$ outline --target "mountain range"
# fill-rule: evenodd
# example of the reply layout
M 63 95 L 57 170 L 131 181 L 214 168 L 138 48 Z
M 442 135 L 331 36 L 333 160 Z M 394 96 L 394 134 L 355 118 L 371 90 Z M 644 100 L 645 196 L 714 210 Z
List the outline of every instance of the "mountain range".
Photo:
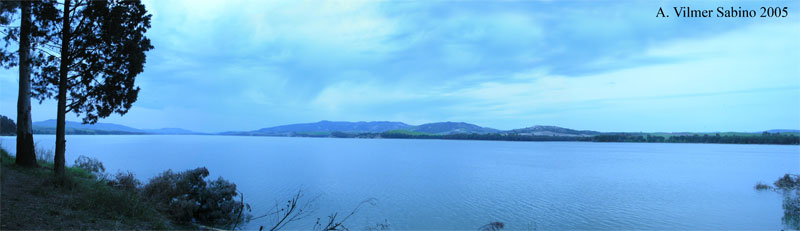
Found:
M 602 134 L 602 133 L 597 131 L 583 130 L 576 130 L 554 126 L 545 126 L 538 125 L 519 129 L 514 129 L 501 132 L 504 134 L 530 135 L 545 136 L 554 136 L 552 135 L 561 136 L 592 136 Z
M 252 131 L 234 131 L 220 133 L 224 135 L 251 135 L 274 136 L 318 135 L 323 135 L 330 134 L 334 132 L 353 133 L 380 133 L 401 130 L 436 135 L 454 134 L 463 133 L 475 133 L 482 134 L 499 132 L 499 130 L 462 122 L 445 122 L 429 123 L 416 126 L 400 122 L 381 121 L 363 122 L 330 121 L 324 120 L 313 123 L 305 123 L 285 125 L 265 128 Z
M 612 134 L 620 132 L 602 132 L 587 130 L 576 130 L 562 127 L 537 125 L 523 128 L 508 130 L 500 130 L 462 122 L 439 122 L 416 125 L 410 125 L 402 122 L 382 121 L 361 122 L 330 121 L 324 120 L 320 122 L 291 124 L 264 128 L 251 131 L 232 131 L 217 133 L 202 133 L 179 128 L 142 129 L 110 123 L 83 124 L 79 122 L 66 121 L 66 134 L 178 134 L 182 135 L 191 134 L 220 135 L 272 136 L 331 136 L 335 133 L 358 134 L 375 134 L 387 132 L 409 132 L 415 134 L 444 135 L 457 134 L 488 134 L 492 133 L 503 134 L 543 136 L 587 137 L 604 134 Z M 33 123 L 33 129 L 35 134 L 55 134 L 57 121 L 52 119 Z M 800 133 L 800 130 L 788 129 L 772 129 L 764 132 L 777 133 Z M 667 134 L 692 134 L 690 133 L 663 133 Z M 753 133 L 741 133 L 745 134 L 755 134 Z
M 179 128 L 142 129 L 139 129 L 117 124 L 109 123 L 84 124 L 80 122 L 66 121 L 65 124 L 67 134 L 203 134 L 201 133 Z M 56 130 L 56 122 L 55 118 L 50 120 L 40 121 L 32 123 L 33 127 L 33 132 L 37 134 L 55 134 Z
M 379 121 L 371 122 L 341 122 L 324 120 L 314 123 L 305 123 L 285 125 L 265 128 L 253 131 L 254 134 L 279 135 L 293 133 L 331 132 L 365 133 L 379 133 L 391 130 L 407 129 L 413 126 L 400 122 Z

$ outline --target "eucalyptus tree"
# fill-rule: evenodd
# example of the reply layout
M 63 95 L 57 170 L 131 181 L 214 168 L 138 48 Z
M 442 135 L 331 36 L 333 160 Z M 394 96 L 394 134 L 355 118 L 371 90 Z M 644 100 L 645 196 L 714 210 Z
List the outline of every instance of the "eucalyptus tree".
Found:
M 47 62 L 45 58 L 49 56 L 43 46 L 50 42 L 52 38 L 50 31 L 54 22 L 55 10 L 53 1 L 41 1 L 6 1 L 0 2 L 0 23 L 6 44 L 0 48 L 0 64 L 7 69 L 18 65 L 19 77 L 19 82 L 17 108 L 16 147 L 16 164 L 24 166 L 37 166 L 32 130 L 31 111 L 31 70 L 37 70 Z M 19 8 L 19 26 L 15 27 L 10 25 L 17 14 Z M 16 42 L 19 49 L 15 52 L 8 51 L 9 45 Z
M 31 68 L 29 55 L 30 57 L 31 2 L 26 1 L 19 2 L 21 14 L 19 32 L 19 49 L 18 53 L 19 61 L 19 82 L 17 108 L 17 130 L 16 149 L 17 153 L 16 164 L 24 166 L 37 166 L 32 130 L 31 107 L 30 96 L 30 72 Z

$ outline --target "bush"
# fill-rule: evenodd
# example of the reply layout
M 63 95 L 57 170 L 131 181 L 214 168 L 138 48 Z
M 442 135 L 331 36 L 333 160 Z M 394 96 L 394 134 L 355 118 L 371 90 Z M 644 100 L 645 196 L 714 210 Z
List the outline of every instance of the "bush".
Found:
M 757 190 L 769 190 L 773 189 L 773 187 L 760 182 L 756 184 L 754 188 Z
M 98 160 L 98 159 L 85 156 L 81 155 L 76 159 L 74 163 L 74 167 L 77 167 L 85 170 L 93 174 L 99 174 L 105 172 L 105 169 L 101 161 Z
M 184 224 L 195 222 L 207 225 L 221 227 L 229 227 L 244 220 L 240 215 L 247 206 L 236 199 L 237 194 L 236 185 L 220 177 L 216 180 L 208 182 L 204 180 L 209 174 L 207 168 L 203 167 L 178 173 L 167 170 L 149 181 L 144 187 L 142 195 L 156 203 L 158 208 L 176 222 Z
M 136 192 L 137 188 L 141 185 L 141 182 L 137 179 L 133 173 L 128 171 L 126 172 L 119 171 L 114 177 L 114 179 L 108 181 L 107 184 L 112 187 L 118 189 L 131 192 Z
M 165 226 L 166 220 L 158 212 L 152 204 L 142 198 L 135 189 L 131 190 L 122 190 L 123 188 L 98 184 L 96 180 L 89 179 L 71 178 L 75 185 L 72 191 L 74 196 L 67 204 L 72 208 L 81 210 L 92 211 L 102 217 L 118 220 L 118 222 L 126 223 L 133 222 L 134 224 L 138 221 L 148 221 L 152 227 L 140 227 L 146 229 L 151 229 Z M 119 175 L 132 176 L 132 174 L 123 174 L 119 173 L 116 180 L 120 180 Z
M 503 229 L 505 225 L 503 224 L 505 223 L 501 222 L 495 221 L 496 222 L 491 222 L 481 227 L 480 230 L 485 231 L 498 231 Z
M 786 190 L 799 189 L 800 189 L 800 176 L 793 176 L 790 174 L 785 174 L 785 175 L 774 182 L 775 187 Z
M 792 174 L 786 174 L 774 182 L 774 187 L 764 184 L 759 182 L 755 187 L 756 190 L 765 190 L 770 189 L 781 193 L 784 196 L 782 205 L 784 212 L 784 216 L 782 217 L 782 221 L 786 229 L 795 230 L 800 229 L 800 175 Z

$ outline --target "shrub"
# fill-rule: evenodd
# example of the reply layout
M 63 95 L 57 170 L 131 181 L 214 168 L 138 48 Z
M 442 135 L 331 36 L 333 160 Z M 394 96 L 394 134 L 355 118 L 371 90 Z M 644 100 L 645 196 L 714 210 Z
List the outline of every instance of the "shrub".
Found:
M 782 221 L 786 229 L 795 230 L 800 229 L 800 175 L 792 174 L 786 174 L 774 182 L 774 187 L 764 184 L 759 182 L 755 187 L 756 190 L 762 190 L 771 189 L 780 193 L 784 196 L 782 205 L 784 212 L 784 216 L 782 217 Z
M 242 202 L 236 200 L 237 193 L 236 185 L 220 177 L 216 180 L 208 182 L 204 179 L 210 174 L 205 167 L 195 169 L 177 173 L 168 170 L 153 178 L 144 186 L 142 195 L 156 203 L 158 208 L 176 222 L 186 224 L 193 222 L 214 226 L 231 226 L 244 220 L 240 215 L 246 207 Z
M 785 174 L 785 175 L 774 182 L 775 187 L 786 190 L 796 189 L 800 188 L 800 176 L 793 176 L 789 174 Z
M 97 174 L 105 172 L 105 169 L 101 161 L 98 160 L 98 159 L 85 156 L 81 155 L 76 159 L 74 163 L 74 167 L 77 167 L 85 170 L 93 174 Z
M 491 222 L 481 227 L 480 230 L 485 231 L 498 231 L 503 229 L 505 225 L 503 224 L 505 223 L 501 222 L 495 221 L 496 222 Z
M 800 229 L 800 190 L 795 190 L 794 193 L 789 192 L 784 194 L 784 197 L 782 205 L 784 211 L 784 215 L 782 218 L 783 223 L 787 226 L 786 228 L 794 230 Z
M 754 188 L 757 190 L 769 190 L 773 189 L 773 187 L 760 182 L 756 184 Z
M 142 221 L 148 221 L 152 227 L 140 227 L 147 229 L 162 227 L 166 225 L 164 217 L 159 215 L 158 212 L 153 205 L 145 200 L 135 191 L 128 191 L 102 184 L 98 184 L 96 180 L 91 179 L 71 178 L 74 183 L 74 187 L 72 191 L 74 196 L 66 204 L 75 209 L 82 210 L 91 211 L 98 214 L 97 216 L 116 220 L 123 223 Z M 132 176 L 132 174 L 121 174 L 127 176 Z
M 141 182 L 137 179 L 133 173 L 129 171 L 125 172 L 119 171 L 114 177 L 113 179 L 108 181 L 107 184 L 112 187 L 118 189 L 131 192 L 135 192 L 137 188 L 141 185 Z

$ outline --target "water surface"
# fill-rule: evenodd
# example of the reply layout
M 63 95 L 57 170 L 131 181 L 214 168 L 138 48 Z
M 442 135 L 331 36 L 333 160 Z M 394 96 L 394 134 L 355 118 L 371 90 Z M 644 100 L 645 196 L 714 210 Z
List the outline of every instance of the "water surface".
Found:
M 308 219 L 294 224 L 293 229 L 310 229 L 317 217 L 324 218 L 332 212 L 347 213 L 364 199 L 377 198 L 377 205 L 363 207 L 348 223 L 350 228 L 358 229 L 387 220 L 392 229 L 451 229 L 474 230 L 490 221 L 503 221 L 508 229 L 687 229 L 780 229 L 782 213 L 780 194 L 754 191 L 753 186 L 757 181 L 771 182 L 786 173 L 800 173 L 800 146 L 709 144 L 664 144 L 630 143 L 460 141 L 442 140 L 358 139 L 212 136 L 133 135 L 86 136 L 67 136 L 67 164 L 71 163 L 80 155 L 96 157 L 104 163 L 108 171 L 131 170 L 144 181 L 167 169 L 182 170 L 204 166 L 208 168 L 213 178 L 221 176 L 236 183 L 254 209 L 253 215 L 265 214 L 276 202 L 288 200 L 298 189 L 303 189 L 308 198 L 319 196 L 314 204 L 317 212 Z M 54 135 L 35 135 L 40 146 L 53 147 Z M 13 153 L 15 137 L 2 137 L 2 146 Z M 270 220 L 257 220 L 246 226 L 253 229 L 269 224 Z

